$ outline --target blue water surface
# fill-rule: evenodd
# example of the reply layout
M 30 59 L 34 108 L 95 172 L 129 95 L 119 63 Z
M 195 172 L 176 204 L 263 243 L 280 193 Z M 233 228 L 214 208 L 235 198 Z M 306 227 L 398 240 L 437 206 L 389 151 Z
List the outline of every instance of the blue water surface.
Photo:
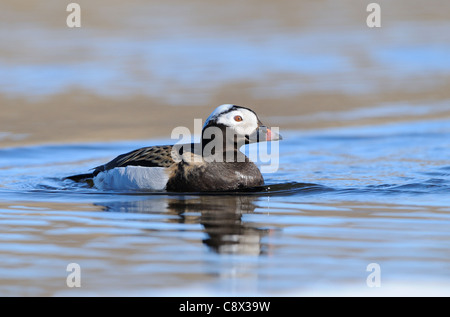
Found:
M 5 295 L 184 295 L 187 290 L 199 295 L 258 295 L 328 294 L 385 294 L 390 290 L 399 288 L 403 294 L 433 289 L 440 295 L 449 283 L 450 173 L 449 149 L 450 123 L 447 119 L 309 131 L 283 131 L 284 140 L 280 144 L 280 165 L 277 173 L 265 173 L 266 185 L 254 191 L 222 194 L 199 194 L 102 191 L 64 179 L 68 175 L 84 172 L 124 152 L 143 146 L 167 143 L 171 140 L 148 140 L 125 142 L 47 145 L 0 149 L 0 214 L 2 226 L 0 252 L 2 259 L 0 292 Z M 83 271 L 83 286 L 77 290 L 65 286 L 67 263 L 79 263 Z M 378 263 L 382 270 L 382 287 L 377 290 L 368 287 L 366 267 L 371 263 Z

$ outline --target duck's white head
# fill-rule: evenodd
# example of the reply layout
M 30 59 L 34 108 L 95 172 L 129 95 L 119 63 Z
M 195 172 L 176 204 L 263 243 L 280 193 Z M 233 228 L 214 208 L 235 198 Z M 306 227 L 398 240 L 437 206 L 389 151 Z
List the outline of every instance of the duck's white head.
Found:
M 251 143 L 265 141 L 276 141 L 282 139 L 280 135 L 272 132 L 270 129 L 263 125 L 254 111 L 248 108 L 243 107 L 231 104 L 224 104 L 215 109 L 206 120 L 203 129 L 203 133 L 207 132 L 208 128 L 220 128 L 225 138 L 232 138 L 228 143 Z

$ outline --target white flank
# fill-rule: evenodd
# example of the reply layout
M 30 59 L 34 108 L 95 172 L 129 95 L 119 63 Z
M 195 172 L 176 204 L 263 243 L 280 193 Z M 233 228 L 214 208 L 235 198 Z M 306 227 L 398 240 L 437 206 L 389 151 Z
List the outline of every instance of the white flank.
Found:
M 121 167 L 112 169 L 98 174 L 94 179 L 94 184 L 98 189 L 109 190 L 164 190 L 168 180 L 168 172 L 166 168 L 160 167 L 150 167 L 128 166 L 126 167 Z

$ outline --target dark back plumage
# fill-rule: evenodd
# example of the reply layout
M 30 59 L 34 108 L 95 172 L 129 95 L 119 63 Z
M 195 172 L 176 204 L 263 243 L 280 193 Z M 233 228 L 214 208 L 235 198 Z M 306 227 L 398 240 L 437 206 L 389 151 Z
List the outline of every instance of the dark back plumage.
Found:
M 153 167 L 168 167 L 172 166 L 175 162 L 172 158 L 171 152 L 173 147 L 172 145 L 166 145 L 162 146 L 158 146 L 146 147 L 142 148 L 120 155 L 114 159 L 107 163 L 103 165 L 95 167 L 94 169 L 97 173 L 109 170 L 118 167 L 134 166 Z

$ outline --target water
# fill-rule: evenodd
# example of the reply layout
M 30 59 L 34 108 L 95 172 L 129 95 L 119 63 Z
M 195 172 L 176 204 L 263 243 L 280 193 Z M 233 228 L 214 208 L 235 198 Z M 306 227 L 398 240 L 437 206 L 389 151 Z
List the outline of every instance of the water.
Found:
M 0 8 L 0 90 L 0 295 L 403 295 L 450 295 L 450 148 L 450 58 L 449 5 L 441 1 L 427 6 L 411 5 L 411 1 L 377 1 L 382 7 L 382 28 L 367 28 L 367 4 L 350 1 L 285 1 L 281 4 L 268 1 L 228 1 L 226 6 L 202 0 L 170 2 L 134 0 L 130 2 L 82 1 L 82 28 L 74 29 L 66 27 L 66 4 L 50 0 L 24 5 L 16 1 L 2 0 Z M 167 139 L 142 140 L 143 136 L 166 135 L 177 125 L 185 125 L 223 103 L 235 103 L 254 108 L 266 124 L 281 127 L 280 164 L 277 173 L 265 173 L 266 186 L 247 192 L 219 194 L 118 192 L 102 191 L 65 180 L 65 176 L 82 173 L 119 155 L 139 147 L 172 142 Z M 69 288 L 66 283 L 68 263 L 78 263 L 81 268 L 81 288 Z M 381 288 L 367 286 L 369 264 L 377 263 L 381 270 Z
M 387 27 L 374 30 L 365 26 L 366 9 L 364 4 L 357 6 L 351 1 L 338 7 L 330 0 L 322 4 L 288 1 L 283 5 L 275 7 L 269 2 L 260 3 L 230 4 L 228 10 L 202 0 L 189 4 L 176 0 L 173 5 L 138 0 L 134 4 L 83 3 L 83 11 L 92 13 L 87 26 L 76 30 L 60 25 L 65 17 L 65 8 L 56 2 L 52 5 L 43 6 L 29 18 L 36 23 L 21 23 L 9 20 L 18 13 L 7 6 L 2 11 L 3 22 L 8 31 L 0 34 L 4 58 L 0 60 L 0 70 L 6 76 L 0 76 L 0 92 L 15 96 L 45 96 L 77 89 L 106 96 L 145 95 L 173 105 L 208 103 L 226 85 L 241 83 L 249 87 L 248 93 L 257 98 L 283 98 L 296 96 L 301 93 L 320 93 L 377 94 L 402 91 L 425 91 L 447 87 L 446 77 L 450 71 L 450 41 L 448 17 L 432 20 L 421 18 L 414 20 L 399 17 L 406 9 L 421 15 L 423 10 L 408 3 L 383 3 L 386 12 L 395 16 L 386 19 Z M 445 12 L 444 3 L 434 6 L 437 13 Z M 333 25 L 331 16 L 341 21 Z
M 277 173 L 265 174 L 266 186 L 256 191 L 224 194 L 137 193 L 101 191 L 63 179 L 67 175 L 84 171 L 126 151 L 145 145 L 165 143 L 169 140 L 147 140 L 128 142 L 95 143 L 4 148 L 0 150 L 0 240 L 0 295 L 277 295 L 346 294 L 391 295 L 406 294 L 449 294 L 450 276 L 450 143 L 450 119 L 436 119 L 412 122 L 308 131 L 283 131 L 284 140 L 280 144 L 280 166 Z M 81 268 L 81 288 L 66 287 L 68 263 L 78 263 Z M 378 263 L 381 269 L 381 288 L 371 288 L 366 285 L 369 263 Z

